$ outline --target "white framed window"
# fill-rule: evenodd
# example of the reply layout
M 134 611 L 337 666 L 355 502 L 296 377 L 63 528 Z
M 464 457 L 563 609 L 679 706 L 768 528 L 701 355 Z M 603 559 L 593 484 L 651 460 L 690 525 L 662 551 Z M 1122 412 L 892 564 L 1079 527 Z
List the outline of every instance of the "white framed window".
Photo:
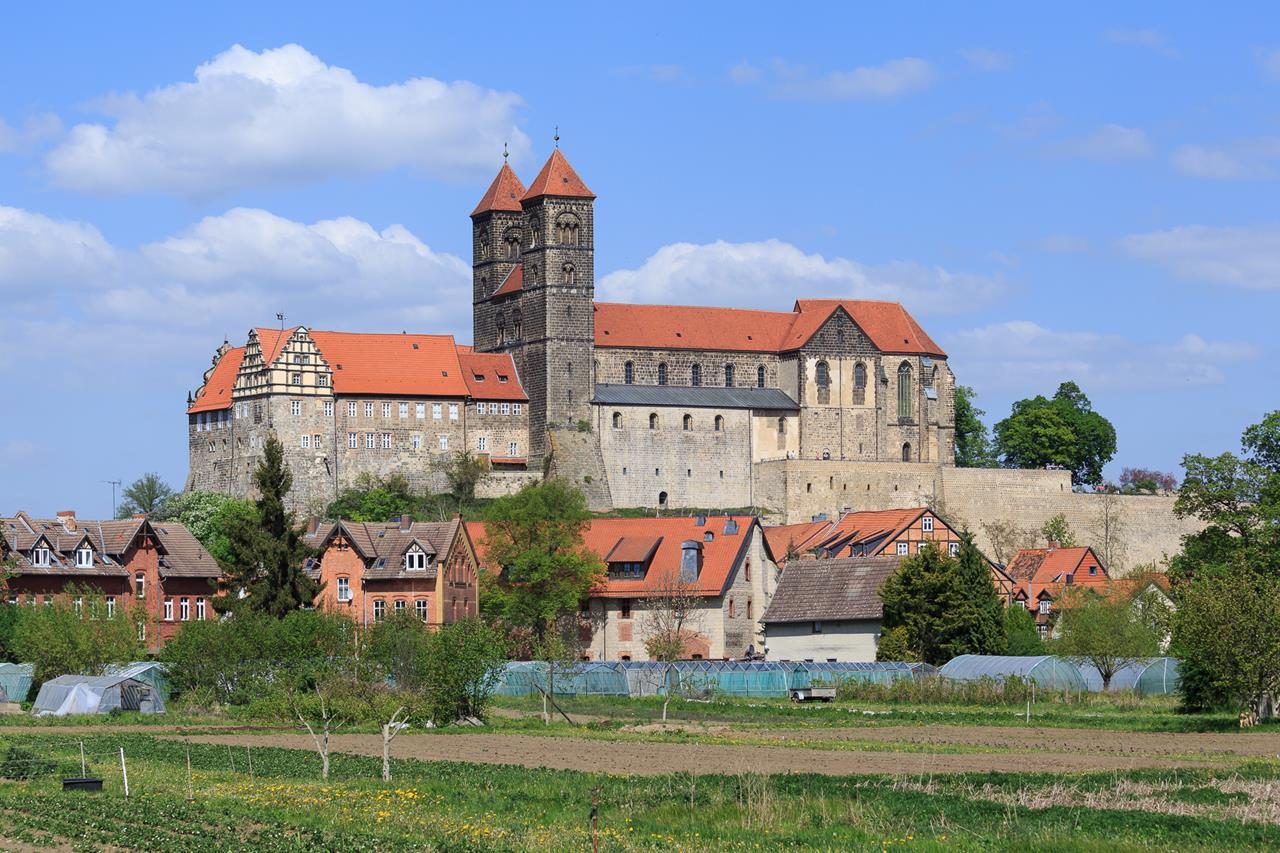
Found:
M 948 543 L 948 550 L 951 555 L 958 555 L 960 546 L 960 543 L 952 541 L 954 542 Z
M 388 432 L 381 433 L 381 448 L 385 450 L 391 449 L 392 445 L 392 434 Z
M 382 415 L 384 418 L 388 418 L 392 416 L 392 404 L 389 402 L 384 402 L 382 405 Z
M 925 532 L 934 532 L 934 519 L 930 516 L 927 515 L 922 518 L 922 530 Z
M 438 420 L 442 419 L 443 415 L 443 411 L 442 404 L 438 403 L 432 403 L 432 418 Z
M 899 542 L 896 546 L 896 554 L 900 556 L 908 555 L 909 551 L 908 543 L 903 542 Z
M 398 407 L 399 413 L 399 418 L 407 418 L 409 413 L 409 404 L 406 402 L 401 402 Z
M 1038 609 L 1040 614 L 1048 615 L 1051 611 L 1051 602 L 1047 600 L 1043 600 L 1039 602 Z
M 340 576 L 337 580 L 337 600 L 340 602 L 348 602 L 352 600 L 352 595 L 349 578 Z
M 374 404 L 371 402 L 366 402 L 364 405 L 364 417 L 368 418 L 372 418 L 374 415 Z
M 294 400 L 290 402 L 290 409 L 291 415 L 296 417 L 301 415 L 301 400 Z
M 923 542 L 918 542 L 916 549 L 917 553 L 920 553 L 924 551 L 927 543 Z
M 137 631 L 137 639 L 141 642 L 145 641 L 147 635 L 146 624 L 143 620 L 136 623 Z
M 510 414 L 510 403 L 501 403 L 500 406 L 501 410 L 501 414 L 505 416 Z
M 358 433 L 354 432 L 348 432 L 348 446 L 350 449 L 354 449 L 358 447 Z
M 479 436 L 477 442 L 477 448 L 479 452 L 488 452 L 488 438 L 484 436 Z
M 76 550 L 76 568 L 91 568 L 93 565 L 93 553 L 92 549 L 86 546 L 82 546 Z
M 203 622 L 206 618 L 206 600 L 203 598 L 196 598 L 196 619 Z
M 298 386 L 302 385 L 302 373 L 292 373 L 291 376 L 291 385 Z
M 449 437 L 445 435 L 438 436 L 439 449 L 446 452 L 449 448 Z
M 357 417 L 358 411 L 357 403 L 353 402 L 348 403 L 347 411 L 348 417 L 352 418 Z
M 334 415 L 334 403 L 331 401 L 325 401 L 323 404 L 323 415 L 327 418 L 332 418 Z
M 318 434 L 313 435 L 313 448 L 317 450 L 321 449 L 322 445 L 322 436 Z
M 304 449 L 310 449 L 311 445 L 311 436 L 307 434 L 301 435 L 301 447 Z
M 397 599 L 394 603 L 394 611 L 397 616 L 403 615 L 406 610 L 407 602 L 403 599 Z
M 376 622 L 384 621 L 386 608 L 385 601 L 381 599 L 376 599 L 373 604 L 373 617 Z
M 480 402 L 476 404 L 477 414 L 482 415 L 487 414 L 487 404 L 484 402 Z
M 365 449 L 374 449 L 376 445 L 375 442 L 375 433 L 370 432 L 365 434 Z
M 413 450 L 420 450 L 422 447 L 422 435 L 419 433 L 414 433 L 411 437 L 411 446 Z
M 329 378 L 328 374 L 320 373 L 322 374 L 317 374 L 316 378 L 317 386 L 322 387 L 329 387 Z
M 513 457 L 518 456 L 518 442 L 514 441 L 510 441 L 508 447 L 509 455 Z
M 417 599 L 415 602 L 415 611 L 417 616 L 421 621 L 426 622 L 428 619 L 428 603 L 426 599 Z
M 47 567 L 51 565 L 51 551 L 46 547 L 40 547 L 32 550 L 31 557 L 32 565 L 36 567 Z
M 174 612 L 173 602 L 173 598 L 167 598 L 164 600 L 163 611 L 163 619 L 166 621 L 172 621 Z
M 426 570 L 428 563 L 427 554 L 415 546 L 407 552 L 405 556 L 405 571 Z
M 415 406 L 415 415 L 417 419 L 425 419 L 425 403 L 416 403 Z
M 456 422 L 459 418 L 459 408 L 458 404 L 449 404 L 448 408 L 449 414 L 449 419 Z
M 105 600 L 106 612 L 106 618 L 114 618 L 116 607 L 116 596 L 107 596 Z
M 518 403 L 512 403 L 512 413 L 517 416 L 521 415 L 522 411 L 522 404 Z
M 141 599 L 145 598 L 145 575 L 141 572 L 136 572 L 134 579 L 135 593 L 137 598 Z
M 189 621 L 190 617 L 190 600 L 186 597 L 180 598 L 180 607 L 179 611 L 180 615 L 180 621 Z

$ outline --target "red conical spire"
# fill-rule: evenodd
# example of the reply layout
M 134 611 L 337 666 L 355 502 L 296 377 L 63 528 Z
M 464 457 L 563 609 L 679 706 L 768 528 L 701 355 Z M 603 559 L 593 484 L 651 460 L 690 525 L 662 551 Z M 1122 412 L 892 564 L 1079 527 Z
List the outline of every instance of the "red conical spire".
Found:
M 490 211 L 503 211 L 518 212 L 522 210 L 520 201 L 525 192 L 525 187 L 510 166 L 505 162 L 495 178 L 471 215 L 473 217 Z
M 525 201 L 545 196 L 578 197 L 594 199 L 595 195 L 586 186 L 560 151 L 556 147 L 521 200 Z

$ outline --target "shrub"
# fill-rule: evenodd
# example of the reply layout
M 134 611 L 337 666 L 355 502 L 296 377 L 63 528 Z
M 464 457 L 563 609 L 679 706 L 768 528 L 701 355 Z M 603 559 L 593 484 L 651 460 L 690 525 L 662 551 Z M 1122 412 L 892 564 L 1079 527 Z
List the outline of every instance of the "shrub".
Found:
M 505 649 L 500 634 L 477 619 L 467 619 L 444 627 L 432 638 L 426 658 L 425 679 L 432 718 L 437 726 L 447 725 L 465 717 L 484 718 L 493 692 L 497 684 L 505 657 Z
M 56 763 L 52 760 L 39 758 L 34 752 L 10 744 L 4 759 L 0 764 L 0 778 L 14 780 L 32 779 L 51 774 L 56 770 Z

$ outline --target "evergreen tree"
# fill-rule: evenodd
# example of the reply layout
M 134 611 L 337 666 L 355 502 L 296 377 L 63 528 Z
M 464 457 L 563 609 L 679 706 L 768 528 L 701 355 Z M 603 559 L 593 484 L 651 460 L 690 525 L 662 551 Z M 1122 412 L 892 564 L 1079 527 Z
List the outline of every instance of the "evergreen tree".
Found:
M 1006 607 L 1003 616 L 1004 622 L 1005 654 L 1017 656 L 1036 656 L 1045 654 L 1044 642 L 1040 636 L 1033 616 L 1025 607 L 1016 602 Z
M 229 555 L 222 587 L 233 594 L 225 598 L 225 607 L 237 607 L 239 590 L 248 593 L 243 602 L 251 610 L 280 618 L 297 609 L 311 606 L 321 588 L 304 572 L 304 562 L 316 553 L 305 544 L 293 513 L 285 508 L 285 497 L 292 486 L 292 476 L 284 462 L 282 443 L 273 435 L 266 440 L 263 458 L 255 472 L 255 480 L 260 496 L 256 503 L 256 518 L 235 517 L 226 531 Z
M 949 658 L 964 654 L 1000 654 L 1005 648 L 1003 606 L 995 588 L 988 563 L 973 543 L 971 534 L 963 533 L 959 553 L 947 577 L 947 589 L 942 604 L 943 608 L 940 617 L 941 651 Z
M 879 593 L 883 603 L 882 630 L 886 635 L 901 627 L 905 632 L 907 648 L 921 661 L 932 664 L 941 664 L 950 658 L 942 649 L 941 604 L 948 590 L 947 576 L 954 568 L 954 559 L 932 547 L 927 548 L 902 560 L 898 568 L 883 584 Z

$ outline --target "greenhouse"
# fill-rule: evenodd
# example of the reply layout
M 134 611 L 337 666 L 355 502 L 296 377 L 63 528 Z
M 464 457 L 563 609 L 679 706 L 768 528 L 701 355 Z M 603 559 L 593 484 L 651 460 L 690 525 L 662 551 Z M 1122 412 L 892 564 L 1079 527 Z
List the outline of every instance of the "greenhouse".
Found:
M 519 696 L 537 695 L 547 691 L 549 681 L 554 695 L 628 695 L 627 679 L 620 663 L 584 662 L 567 666 L 558 664 L 551 673 L 547 663 L 539 661 L 508 662 L 501 675 L 495 693 L 500 695 Z
M 164 713 L 165 705 L 158 692 L 149 685 L 137 680 L 118 676 L 101 676 L 63 675 L 44 683 L 39 690 L 33 709 L 34 716 L 64 716 L 70 714 L 102 714 L 114 711 L 136 711 L 147 714 Z
M 938 668 L 924 663 L 892 662 L 805 662 L 795 664 L 790 683 L 790 689 L 802 689 L 817 685 L 837 685 L 841 682 L 889 683 L 904 679 L 915 679 L 931 677 L 938 673 Z
M 1084 691 L 1088 689 L 1080 669 L 1068 659 L 1054 656 L 1028 656 L 962 655 L 949 661 L 940 668 L 938 675 L 958 681 L 971 681 L 986 678 L 1000 681 L 1013 676 L 1034 682 L 1041 689 L 1076 691 Z
M 26 701 L 32 685 L 33 668 L 32 664 L 0 663 L 0 693 L 8 697 L 7 701 L 17 703 Z
M 1109 691 L 1134 690 L 1141 695 L 1166 695 L 1177 691 L 1180 683 L 1178 659 L 1167 657 L 1160 657 L 1138 661 L 1118 669 L 1114 674 L 1109 685 Z M 1084 664 L 1079 667 L 1089 690 L 1097 692 L 1102 691 L 1102 678 L 1097 668 L 1090 664 Z
M 170 698 L 171 692 L 168 679 L 168 670 L 163 663 L 151 661 L 143 661 L 120 665 L 107 666 L 102 674 L 109 676 L 118 676 L 134 679 L 150 685 L 166 702 Z

